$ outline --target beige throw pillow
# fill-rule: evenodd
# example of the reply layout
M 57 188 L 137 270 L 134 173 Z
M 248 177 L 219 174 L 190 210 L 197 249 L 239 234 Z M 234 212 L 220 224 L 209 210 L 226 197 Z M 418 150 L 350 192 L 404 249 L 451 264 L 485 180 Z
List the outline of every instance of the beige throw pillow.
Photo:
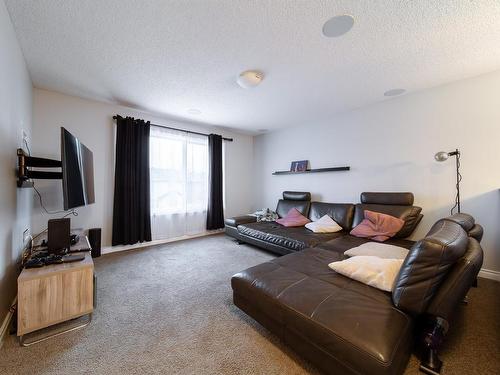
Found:
M 389 259 L 405 259 L 409 251 L 408 249 L 401 247 L 393 245 L 383 243 L 373 242 L 371 241 L 350 249 L 344 252 L 344 256 L 345 255 L 349 257 L 358 256 L 376 256 L 380 258 Z
M 384 259 L 374 256 L 356 256 L 345 260 L 331 263 L 328 265 L 332 270 L 350 278 L 368 285 L 382 290 L 390 292 L 392 289 L 393 284 L 403 263 L 403 259 Z

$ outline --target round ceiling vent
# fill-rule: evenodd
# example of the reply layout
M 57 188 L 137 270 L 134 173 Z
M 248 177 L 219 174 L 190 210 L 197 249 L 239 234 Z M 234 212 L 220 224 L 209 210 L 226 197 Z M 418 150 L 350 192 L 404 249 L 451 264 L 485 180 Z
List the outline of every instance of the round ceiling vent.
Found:
M 354 24 L 354 18 L 350 15 L 340 15 L 332 18 L 327 21 L 324 25 L 322 30 L 324 35 L 327 37 L 338 37 L 343 35 L 350 31 Z
M 264 77 L 263 73 L 259 71 L 255 71 L 250 70 L 243 72 L 238 76 L 237 81 L 238 85 L 246 89 L 255 87 L 260 84 Z

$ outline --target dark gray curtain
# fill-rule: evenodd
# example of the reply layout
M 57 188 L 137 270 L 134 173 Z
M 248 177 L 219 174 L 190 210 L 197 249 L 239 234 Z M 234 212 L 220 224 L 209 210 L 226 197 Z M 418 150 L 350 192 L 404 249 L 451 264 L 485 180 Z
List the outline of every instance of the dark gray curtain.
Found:
M 209 194 L 207 214 L 207 229 L 210 230 L 219 229 L 224 227 L 223 202 L 223 185 L 222 150 L 222 138 L 220 135 L 210 134 L 208 138 L 209 164 Z
M 151 241 L 150 200 L 149 146 L 150 128 L 151 123 L 129 117 L 116 116 L 117 127 L 116 146 L 115 178 L 114 199 L 112 245 L 119 245 L 134 244 L 138 242 Z

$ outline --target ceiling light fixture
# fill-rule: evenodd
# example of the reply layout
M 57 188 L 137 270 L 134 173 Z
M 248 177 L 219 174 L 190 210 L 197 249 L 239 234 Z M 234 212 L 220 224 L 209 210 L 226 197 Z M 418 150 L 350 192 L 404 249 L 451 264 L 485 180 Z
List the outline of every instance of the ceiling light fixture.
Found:
M 406 90 L 404 89 L 399 88 L 397 89 L 392 89 L 385 92 L 384 91 L 384 96 L 388 97 L 401 95 L 402 94 L 406 92 Z
M 237 80 L 238 85 L 241 87 L 246 89 L 255 87 L 260 84 L 264 77 L 264 74 L 259 71 L 255 71 L 250 70 L 242 72 L 238 77 Z
M 343 35 L 350 31 L 354 24 L 354 18 L 350 15 L 340 15 L 332 18 L 327 21 L 324 25 L 322 30 L 323 34 L 327 37 L 338 37 Z

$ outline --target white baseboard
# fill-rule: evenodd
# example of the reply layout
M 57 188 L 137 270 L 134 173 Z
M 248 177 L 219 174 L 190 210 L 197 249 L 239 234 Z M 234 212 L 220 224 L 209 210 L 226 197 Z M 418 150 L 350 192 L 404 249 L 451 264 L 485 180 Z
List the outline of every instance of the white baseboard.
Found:
M 12 320 L 13 314 L 13 313 L 9 310 L 0 327 L 0 349 L 2 346 L 4 341 L 4 337 L 8 334 L 11 320 Z M 10 306 L 13 306 L 17 301 L 17 296 L 16 296 Z
M 478 276 L 483 278 L 492 279 L 490 280 L 500 281 L 500 272 L 498 271 L 490 270 L 482 268 L 480 271 Z
M 180 237 L 165 239 L 158 240 L 131 245 L 111 246 L 103 247 L 100 254 L 107 254 L 117 252 L 125 251 L 142 248 L 174 242 L 191 239 L 213 235 L 217 234 L 224 233 L 223 229 L 218 230 L 208 231 L 199 234 L 193 235 L 188 235 Z

